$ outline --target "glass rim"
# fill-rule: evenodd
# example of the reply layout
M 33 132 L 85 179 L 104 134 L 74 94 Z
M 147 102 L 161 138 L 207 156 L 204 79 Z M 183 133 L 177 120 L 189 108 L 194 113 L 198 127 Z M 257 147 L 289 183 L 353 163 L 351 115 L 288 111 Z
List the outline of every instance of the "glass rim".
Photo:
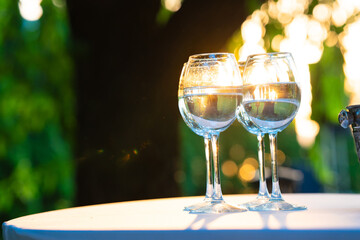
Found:
M 247 58 L 247 61 L 252 58 L 253 59 L 259 59 L 263 57 L 271 58 L 272 57 L 286 57 L 290 56 L 292 59 L 293 57 L 291 52 L 271 52 L 269 53 L 261 53 L 249 55 Z
M 228 58 L 230 56 L 236 57 L 235 56 L 233 53 L 223 52 L 216 52 L 214 53 L 206 53 L 196 54 L 189 56 L 189 61 L 201 61 L 216 60 Z

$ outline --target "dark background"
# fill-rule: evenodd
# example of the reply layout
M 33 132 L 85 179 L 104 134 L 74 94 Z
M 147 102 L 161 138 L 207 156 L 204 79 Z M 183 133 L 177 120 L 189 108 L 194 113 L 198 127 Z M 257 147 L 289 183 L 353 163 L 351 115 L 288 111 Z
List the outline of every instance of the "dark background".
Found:
M 174 173 L 180 167 L 178 125 L 180 117 L 177 106 L 177 91 L 179 75 L 183 64 L 190 54 L 225 51 L 227 41 L 239 27 L 247 15 L 249 10 L 244 1 L 234 0 L 197 0 L 185 1 L 179 11 L 173 14 L 167 23 L 160 25 L 156 20 L 162 2 L 157 0 L 120 1 L 116 0 L 96 1 L 73 0 L 67 2 L 74 48 L 77 107 L 76 161 L 77 205 L 117 201 L 161 197 L 178 196 L 182 193 L 174 178 Z

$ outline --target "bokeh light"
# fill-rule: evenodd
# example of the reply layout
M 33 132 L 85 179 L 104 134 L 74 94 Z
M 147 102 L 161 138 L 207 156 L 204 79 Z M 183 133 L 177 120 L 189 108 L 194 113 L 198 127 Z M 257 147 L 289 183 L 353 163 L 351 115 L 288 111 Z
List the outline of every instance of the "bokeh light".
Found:
M 262 38 L 263 34 L 263 30 L 262 25 L 258 24 L 257 21 L 247 20 L 242 24 L 241 28 L 242 36 L 245 42 L 260 42 Z
M 344 65 L 343 67 L 346 78 L 345 79 L 345 89 L 350 95 L 350 104 L 360 104 L 360 70 L 357 58 L 360 53 L 360 47 L 358 43 L 360 42 L 360 19 L 358 16 L 353 22 L 344 27 L 344 31 L 340 34 L 339 38 L 344 58 Z
M 52 2 L 54 5 L 55 6 L 59 8 L 62 8 L 66 6 L 65 0 L 52 0 Z
M 41 6 L 41 1 L 43 0 L 19 0 L 18 6 L 19 4 L 19 10 L 22 17 L 23 18 L 28 21 L 36 21 L 40 19 L 43 13 L 43 10 Z
M 256 172 L 258 167 L 258 163 L 256 159 L 251 157 L 247 158 L 246 158 L 240 167 L 238 173 L 238 178 L 243 181 L 248 182 L 254 179 L 256 175 Z
M 322 22 L 326 22 L 330 20 L 331 16 L 331 7 L 329 5 L 325 4 L 319 4 L 315 6 L 313 10 L 313 15 L 318 21 Z
M 232 177 L 235 176 L 238 170 L 237 166 L 235 162 L 231 160 L 228 160 L 223 163 L 221 168 L 224 175 L 228 177 Z
M 181 8 L 182 4 L 182 0 L 163 0 L 162 2 L 164 7 L 168 10 L 172 12 L 176 12 L 177 11 Z
M 241 27 L 241 32 L 244 43 L 242 47 L 240 48 L 238 53 L 240 61 L 245 61 L 248 55 L 259 53 L 265 53 L 264 42 L 262 37 L 263 37 L 265 33 L 265 29 L 264 24 L 265 26 L 269 18 L 263 17 L 267 14 L 263 11 L 255 11 L 250 18 L 243 23 Z
M 292 53 L 297 66 L 302 90 L 302 100 L 300 108 L 295 120 L 295 128 L 299 144 L 303 147 L 307 148 L 312 146 L 320 129 L 319 123 L 311 119 L 312 111 L 312 94 L 311 89 L 309 65 L 314 64 L 319 62 L 322 56 L 325 44 L 329 47 L 339 46 L 343 54 L 345 62 L 343 67 L 345 76 L 345 90 L 349 93 L 350 99 L 349 104 L 355 104 L 360 102 L 360 71 L 356 59 L 360 52 L 360 18 L 357 16 L 360 12 L 360 1 L 356 0 L 346 0 L 322 1 L 316 4 L 313 8 L 312 15 L 308 10 L 310 4 L 314 1 L 308 0 L 283 0 L 275 1 L 271 0 L 261 5 L 260 10 L 257 10 L 243 23 L 241 28 L 242 32 L 243 44 L 238 53 L 239 60 L 244 61 L 248 55 L 265 52 L 264 42 L 258 37 L 266 35 L 266 26 L 270 21 L 280 23 L 284 32 L 276 35 L 271 39 L 269 46 L 274 51 L 284 51 Z M 339 27 L 344 26 L 344 31 L 339 34 L 332 30 L 331 26 Z M 253 31 L 248 30 L 251 27 Z

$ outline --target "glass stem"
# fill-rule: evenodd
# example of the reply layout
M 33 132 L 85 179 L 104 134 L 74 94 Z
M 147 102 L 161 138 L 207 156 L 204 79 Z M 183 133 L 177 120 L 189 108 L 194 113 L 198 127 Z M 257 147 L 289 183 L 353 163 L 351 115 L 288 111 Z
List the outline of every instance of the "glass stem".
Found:
M 257 135 L 258 143 L 258 152 L 259 172 L 259 189 L 258 198 L 267 198 L 269 197 L 269 193 L 267 188 L 265 172 L 265 159 L 264 155 L 265 153 L 264 138 L 263 140 L 264 135 L 261 133 Z
M 219 154 L 219 143 L 218 138 L 219 140 L 219 135 L 213 134 L 212 136 L 211 134 L 212 151 L 212 155 L 214 167 L 214 191 L 212 196 L 212 200 L 215 201 L 223 201 L 222 191 L 221 190 L 220 173 Z
M 211 140 L 209 136 L 205 136 L 207 137 L 204 137 L 205 150 L 206 166 L 206 193 L 205 198 L 207 199 L 211 199 L 213 192 L 213 184 L 214 186 L 213 177 L 213 168 L 211 160 Z
M 272 180 L 272 190 L 271 199 L 274 200 L 282 200 L 282 197 L 280 189 L 279 180 L 278 170 L 277 157 L 277 134 L 275 133 L 271 133 L 270 135 L 269 133 L 270 146 L 271 160 Z

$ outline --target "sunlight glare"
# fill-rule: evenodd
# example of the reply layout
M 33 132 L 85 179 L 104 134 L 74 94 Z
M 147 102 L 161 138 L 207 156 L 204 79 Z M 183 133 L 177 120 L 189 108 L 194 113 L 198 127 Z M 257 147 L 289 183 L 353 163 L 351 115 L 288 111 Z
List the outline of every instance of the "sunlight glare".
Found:
M 343 68 L 346 77 L 345 80 L 345 90 L 350 94 L 350 100 L 349 104 L 359 104 L 360 100 L 360 91 L 359 93 L 360 85 L 360 70 L 357 58 L 360 54 L 360 47 L 358 43 L 360 42 L 360 17 L 357 17 L 353 23 L 349 24 L 345 27 L 343 32 L 339 36 L 340 43 L 343 48 L 344 63 Z
M 40 4 L 42 0 L 20 0 L 18 3 L 19 8 L 21 16 L 26 20 L 29 21 L 36 21 L 40 19 L 43 13 L 43 10 Z
M 347 16 L 347 18 L 349 17 L 354 13 L 356 2 L 358 2 L 358 0 L 337 0 L 338 6 L 345 11 L 345 12 Z
M 291 15 L 295 15 L 301 13 L 303 13 L 308 6 L 308 0 L 279 0 L 277 3 L 277 7 L 280 13 L 284 13 L 291 16 Z
M 319 1 L 313 8 L 312 15 L 308 13 L 309 6 L 314 1 L 308 0 L 278 0 L 280 1 L 269 0 L 261 6 L 260 10 L 255 11 L 242 27 L 243 33 L 244 44 L 239 50 L 240 61 L 244 61 L 249 54 L 261 53 L 265 52 L 264 41 L 259 40 L 260 36 L 264 36 L 266 32 L 265 28 L 269 21 L 277 20 L 285 31 L 272 37 L 266 45 L 271 47 L 274 51 L 292 52 L 300 77 L 302 97 L 301 105 L 295 119 L 296 131 L 298 141 L 301 146 L 308 147 L 313 144 L 320 128 L 319 124 L 311 119 L 312 107 L 311 109 L 312 97 L 309 65 L 319 62 L 323 54 L 324 48 L 324 43 L 329 47 L 339 46 L 344 57 L 345 91 L 349 92 L 350 100 L 350 104 L 360 103 L 360 70 L 357 59 L 360 54 L 360 0 L 345 0 Z M 332 30 L 331 26 L 340 27 L 344 25 L 344 31 Z M 260 70 L 258 73 L 260 79 L 264 71 Z M 266 94 L 263 92 L 258 92 L 259 95 Z M 251 26 L 248 21 L 253 21 Z
M 249 42 L 258 42 L 262 39 L 263 33 L 263 29 L 262 25 L 259 24 L 259 22 L 250 20 L 246 20 L 242 25 L 241 30 L 244 41 Z
M 245 78 L 248 77 L 249 81 L 250 82 L 255 85 L 268 83 L 275 82 L 277 81 L 277 77 L 275 72 L 272 69 L 272 68 L 269 69 L 264 66 L 260 64 L 256 65 L 254 65 L 250 73 L 246 74 Z M 262 90 L 265 88 L 261 88 Z
M 295 17 L 293 21 L 288 25 L 285 28 L 285 32 L 288 37 L 294 42 L 300 43 L 305 41 L 305 40 L 307 36 L 307 31 L 308 17 L 305 15 L 300 15 L 296 17 Z
M 315 6 L 313 10 L 313 14 L 314 18 L 318 20 L 318 21 L 325 22 L 330 20 L 331 16 L 331 8 L 326 4 L 319 4 Z
M 245 43 L 239 50 L 239 57 L 240 55 L 239 61 L 246 61 L 247 57 L 252 54 L 265 53 L 266 51 L 263 46 L 259 45 L 261 44 L 255 43 L 255 44 L 251 42 L 245 42 Z
M 297 134 L 297 139 L 300 145 L 304 147 L 311 147 L 313 143 L 315 140 L 315 138 L 319 132 L 320 128 L 318 123 L 317 122 L 312 120 L 303 119 L 300 121 L 297 120 L 295 126 Z
M 311 41 L 316 42 L 320 42 L 324 41 L 327 37 L 327 29 L 319 22 L 315 20 L 310 20 L 308 23 L 308 36 Z
M 323 51 L 323 46 L 310 41 L 305 41 L 304 45 L 303 46 L 303 58 L 307 64 L 314 64 L 320 61 Z
M 265 25 L 268 24 L 269 20 L 269 17 L 265 11 L 261 10 L 255 10 L 252 15 L 252 19 L 257 20 L 255 21 L 261 22 Z M 264 30 L 263 33 L 264 35 Z
M 276 91 L 272 90 L 269 92 L 269 98 L 270 100 L 274 100 L 278 99 L 278 95 L 277 95 Z
M 163 6 L 168 10 L 172 12 L 175 12 L 179 10 L 180 9 L 182 5 L 182 1 L 180 0 L 163 0 Z
M 347 15 L 345 10 L 341 8 L 339 4 L 336 1 L 333 5 L 332 18 L 332 20 L 333 24 L 337 27 L 341 27 L 340 26 L 344 25 L 347 19 Z
M 277 17 L 277 18 L 281 24 L 285 25 L 291 22 L 292 18 L 292 16 L 286 13 L 282 13 L 280 12 Z
M 278 15 L 279 11 L 277 5 L 274 1 L 270 0 L 267 4 L 268 4 L 268 13 L 271 18 L 276 19 Z

